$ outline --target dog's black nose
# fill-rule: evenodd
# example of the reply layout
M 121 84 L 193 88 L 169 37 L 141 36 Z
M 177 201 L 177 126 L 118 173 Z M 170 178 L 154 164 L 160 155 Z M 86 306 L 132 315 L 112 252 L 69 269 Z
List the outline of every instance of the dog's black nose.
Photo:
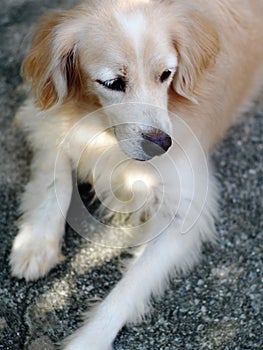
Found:
M 170 136 L 164 132 L 158 129 L 152 129 L 151 132 L 146 133 L 142 133 L 142 136 L 144 140 L 142 142 L 142 147 L 144 152 L 150 157 L 159 156 L 163 154 L 170 148 L 172 144 L 172 140 Z

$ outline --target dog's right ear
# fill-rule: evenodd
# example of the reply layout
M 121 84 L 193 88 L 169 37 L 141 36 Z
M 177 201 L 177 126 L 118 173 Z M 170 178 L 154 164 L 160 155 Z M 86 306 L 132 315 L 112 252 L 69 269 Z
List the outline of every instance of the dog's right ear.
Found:
M 40 109 L 45 110 L 50 108 L 58 103 L 62 103 L 68 98 L 79 99 L 84 92 L 83 83 L 83 74 L 80 66 L 78 50 L 78 40 L 79 22 L 74 19 L 74 12 L 67 11 L 63 13 L 53 13 L 42 17 L 38 23 L 36 29 L 29 54 L 25 59 L 22 65 L 22 74 L 24 78 L 32 83 L 32 91 L 35 98 L 35 103 Z
M 181 15 L 176 20 L 174 27 L 173 36 L 174 44 L 179 56 L 179 65 L 173 84 L 175 91 L 180 95 L 196 103 L 196 95 L 195 90 L 197 81 L 208 68 L 214 65 L 217 56 L 220 49 L 218 34 L 213 23 L 199 12 L 187 9 L 185 13 L 180 14 L 180 11 L 176 11 Z

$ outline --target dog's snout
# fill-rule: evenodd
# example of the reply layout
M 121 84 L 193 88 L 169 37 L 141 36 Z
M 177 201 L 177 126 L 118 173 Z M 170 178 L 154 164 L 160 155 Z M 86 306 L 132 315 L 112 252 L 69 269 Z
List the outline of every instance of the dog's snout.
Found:
M 158 129 L 154 129 L 150 132 L 146 133 L 142 133 L 142 136 L 144 140 L 142 142 L 142 147 L 145 153 L 150 157 L 159 156 L 163 154 L 168 151 L 172 144 L 172 140 L 170 136 L 164 132 Z

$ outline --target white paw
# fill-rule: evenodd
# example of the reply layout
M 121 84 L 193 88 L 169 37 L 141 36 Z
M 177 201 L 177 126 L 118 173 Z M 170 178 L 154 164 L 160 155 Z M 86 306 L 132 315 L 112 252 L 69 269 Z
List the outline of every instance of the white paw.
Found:
M 94 333 L 88 329 L 84 326 L 63 341 L 62 350 L 113 350 L 113 347 L 111 346 L 111 342 L 108 338 L 106 334 L 103 334 L 103 329 L 100 329 L 99 333 L 98 330 Z
M 63 258 L 60 252 L 59 242 L 55 239 L 53 240 L 49 240 L 43 236 L 33 234 L 31 230 L 23 228 L 20 232 L 16 237 L 14 241 L 10 258 L 10 263 L 12 271 L 12 275 L 19 278 L 24 278 L 28 281 L 37 279 L 47 274 L 50 270 L 52 268 L 60 262 Z
M 98 346 L 95 344 L 91 344 L 93 345 L 86 343 L 80 344 L 80 345 L 74 342 L 73 343 L 69 343 L 66 347 L 62 347 L 62 350 L 114 350 L 112 346 L 102 347 L 100 345 Z
M 72 342 L 65 346 L 67 347 L 62 347 L 62 350 L 114 350 L 112 346 L 101 347 L 100 345 L 98 346 L 95 344 L 87 344 L 89 343 L 78 344 L 75 342 Z

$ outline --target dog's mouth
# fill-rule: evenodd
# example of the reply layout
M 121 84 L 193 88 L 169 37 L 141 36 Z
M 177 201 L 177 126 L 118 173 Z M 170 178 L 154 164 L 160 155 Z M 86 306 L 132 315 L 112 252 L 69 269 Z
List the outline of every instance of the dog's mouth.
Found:
M 144 132 L 136 130 L 136 132 L 126 133 L 123 128 L 118 126 L 119 127 L 114 127 L 114 132 L 120 146 L 125 154 L 129 157 L 136 160 L 141 161 L 146 161 L 151 159 L 157 156 L 161 156 L 167 152 L 172 145 L 172 140 L 170 136 L 166 133 L 161 130 L 156 128 L 152 128 Z

